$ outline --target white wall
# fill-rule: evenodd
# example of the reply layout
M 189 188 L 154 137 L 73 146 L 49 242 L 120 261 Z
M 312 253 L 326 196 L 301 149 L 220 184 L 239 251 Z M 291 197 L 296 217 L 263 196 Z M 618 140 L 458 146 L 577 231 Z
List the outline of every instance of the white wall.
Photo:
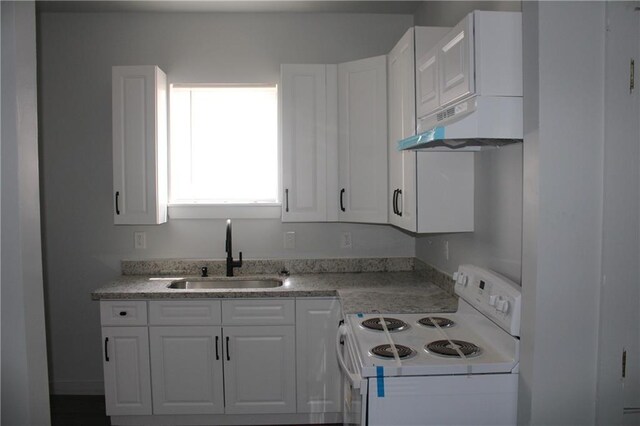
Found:
M 167 74 L 169 82 L 278 82 L 280 63 L 335 63 L 387 53 L 413 22 L 411 15 L 281 14 L 206 14 L 143 13 L 67 14 L 45 13 L 40 16 L 39 38 L 41 127 L 47 300 L 54 393 L 101 391 L 102 373 L 100 351 L 98 304 L 89 300 L 90 291 L 119 275 L 119 261 L 124 258 L 224 258 L 224 220 L 174 220 L 160 226 L 113 226 L 112 214 L 111 123 L 111 66 L 131 64 L 158 64 Z M 276 220 L 236 220 L 234 224 L 234 251 L 242 250 L 245 258 L 400 256 L 413 256 L 415 252 L 414 237 L 389 226 L 349 224 L 283 224 Z M 137 230 L 146 230 L 148 250 L 133 250 L 133 232 Z M 296 250 L 283 250 L 283 231 L 296 230 Z M 340 235 L 345 229 L 352 232 L 353 250 L 339 249 Z
M 600 276 L 602 233 L 603 179 L 604 55 L 605 23 L 604 4 L 600 2 L 524 2 L 523 7 L 524 29 L 524 157 L 523 261 L 522 270 L 523 304 L 519 413 L 519 422 L 523 424 L 595 424 L 596 374 L 598 342 Z
M 494 270 L 519 283 L 521 278 L 522 208 L 522 144 L 512 144 L 500 148 L 477 152 L 474 159 L 475 197 L 474 225 L 475 231 L 471 233 L 443 234 L 429 234 L 419 235 L 416 239 L 416 257 L 445 272 L 453 273 L 461 263 L 471 263 Z M 445 254 L 445 246 L 448 242 L 449 259 Z
M 50 424 L 41 249 L 38 167 L 36 73 L 35 11 L 33 2 L 1 2 L 1 44 L 2 55 L 1 84 L 2 88 L 1 203 L 1 322 L 2 404 L 1 421 L 3 425 L 25 426 Z

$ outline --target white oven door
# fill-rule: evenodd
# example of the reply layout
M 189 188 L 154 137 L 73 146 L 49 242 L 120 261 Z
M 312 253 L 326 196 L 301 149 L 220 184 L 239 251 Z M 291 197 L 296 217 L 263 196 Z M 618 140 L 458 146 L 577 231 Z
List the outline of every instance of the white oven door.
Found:
M 355 348 L 345 336 L 346 328 L 344 325 L 339 328 L 337 335 L 337 355 L 341 371 L 343 391 L 343 424 L 346 426 L 362 426 L 366 425 L 367 396 L 367 381 L 362 379 L 356 371 L 353 352 Z M 340 344 L 343 339 L 343 344 Z
M 384 377 L 382 383 L 375 377 L 369 379 L 369 387 L 368 426 L 458 425 L 477 426 L 516 426 L 517 419 L 518 374 L 479 374 L 477 375 L 426 376 Z

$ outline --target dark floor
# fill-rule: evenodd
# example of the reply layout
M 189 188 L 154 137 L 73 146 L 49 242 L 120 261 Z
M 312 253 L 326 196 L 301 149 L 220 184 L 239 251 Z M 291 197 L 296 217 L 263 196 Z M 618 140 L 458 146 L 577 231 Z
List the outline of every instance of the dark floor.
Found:
M 110 426 L 110 421 L 105 412 L 105 407 L 104 396 L 93 396 L 51 395 L 51 408 L 52 426 Z
M 105 413 L 105 407 L 104 396 L 88 396 L 84 395 L 80 396 L 66 395 L 50 395 L 51 406 L 52 426 L 110 426 L 110 422 L 109 418 Z M 333 426 L 331 425 L 315 425 L 318 426 Z

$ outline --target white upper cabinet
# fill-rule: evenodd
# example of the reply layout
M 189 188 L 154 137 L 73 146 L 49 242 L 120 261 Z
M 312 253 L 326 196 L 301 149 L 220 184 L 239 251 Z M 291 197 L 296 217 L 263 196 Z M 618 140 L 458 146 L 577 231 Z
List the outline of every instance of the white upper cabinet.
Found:
M 328 199 L 328 189 L 332 184 L 335 189 L 337 178 L 336 152 L 337 148 L 336 119 L 336 65 L 281 65 L 280 101 L 280 133 L 282 148 L 282 179 L 283 183 L 282 206 L 282 222 L 329 221 L 337 219 L 336 202 Z
M 467 16 L 438 41 L 437 45 L 423 52 L 416 45 L 416 81 L 417 117 L 422 118 L 474 95 L 501 96 L 522 96 L 522 21 L 520 12 L 474 11 Z
M 440 82 L 439 87 L 439 105 L 445 106 L 457 100 L 461 99 L 474 92 L 475 86 L 474 70 L 473 39 L 473 14 L 469 14 L 459 23 L 440 41 L 437 58 Z
M 115 66 L 112 70 L 113 169 L 113 188 L 114 224 L 159 224 L 167 221 L 167 90 L 166 74 L 156 66 Z
M 337 195 L 339 202 L 339 219 L 343 221 L 379 223 L 387 223 L 387 187 L 388 183 L 387 164 L 387 94 L 386 55 L 338 64 L 338 115 L 339 119 L 338 144 L 338 170 L 339 190 Z
M 414 28 L 410 28 L 391 51 L 388 56 L 388 130 L 389 136 L 388 151 L 389 183 L 387 201 L 389 222 L 404 229 L 416 232 L 415 203 L 415 196 L 416 180 L 416 153 L 412 151 L 397 151 L 396 146 L 397 141 L 415 134 L 416 124 L 416 112 L 414 74 L 414 53 L 415 49 Z

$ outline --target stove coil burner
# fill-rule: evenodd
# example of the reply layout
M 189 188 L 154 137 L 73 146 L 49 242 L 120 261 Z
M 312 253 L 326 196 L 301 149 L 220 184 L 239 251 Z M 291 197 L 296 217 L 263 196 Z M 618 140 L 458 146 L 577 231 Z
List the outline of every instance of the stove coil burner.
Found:
M 434 328 L 436 327 L 436 325 L 442 328 L 452 327 L 455 323 L 455 322 L 447 318 L 441 317 L 426 317 L 419 320 L 418 323 L 424 326 Z
M 407 328 L 407 324 L 403 321 L 395 318 L 383 317 L 385 323 L 388 331 L 401 331 Z M 364 328 L 371 329 L 369 330 L 383 331 L 384 329 L 379 317 L 375 318 L 371 318 L 363 321 L 361 324 Z
M 392 349 L 392 345 L 388 344 L 379 345 L 371 349 L 371 353 L 376 356 L 383 358 L 394 359 L 394 354 Z M 399 359 L 405 359 L 410 357 L 414 355 L 415 351 L 407 346 L 395 344 Z
M 460 355 L 456 348 L 466 357 L 473 357 L 479 355 L 481 351 L 479 347 L 472 343 L 459 340 L 439 340 L 430 343 L 425 346 L 425 348 L 428 352 L 447 357 L 460 358 Z

